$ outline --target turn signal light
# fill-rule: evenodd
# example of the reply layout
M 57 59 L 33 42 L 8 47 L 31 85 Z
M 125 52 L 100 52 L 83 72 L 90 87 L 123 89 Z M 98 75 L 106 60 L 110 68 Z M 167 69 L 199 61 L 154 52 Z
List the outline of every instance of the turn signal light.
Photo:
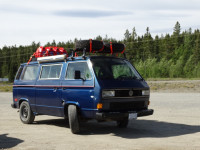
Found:
M 150 105 L 150 101 L 148 101 L 148 105 Z
M 103 108 L 103 104 L 102 103 L 98 103 L 97 105 L 97 109 L 102 109 Z
M 18 100 L 19 99 L 15 98 L 14 101 L 17 102 Z

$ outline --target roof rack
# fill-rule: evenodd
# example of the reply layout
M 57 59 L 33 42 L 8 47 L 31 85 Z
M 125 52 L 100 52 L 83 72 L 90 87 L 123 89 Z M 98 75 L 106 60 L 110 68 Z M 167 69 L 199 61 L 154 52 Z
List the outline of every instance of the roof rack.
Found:
M 71 49 L 71 53 L 70 57 L 73 61 L 74 59 L 74 57 L 78 57 L 78 52 L 82 52 L 82 58 L 85 59 L 86 59 L 86 54 L 88 51 L 89 55 L 94 53 L 105 54 L 109 54 L 113 55 L 118 56 L 118 54 L 123 54 L 124 56 L 124 58 L 126 58 L 125 47 L 125 45 L 120 43 L 105 42 L 96 40 L 88 39 L 90 40 L 82 40 L 76 41 L 75 45 L 75 49 Z M 30 58 L 27 64 L 28 64 L 33 60 L 37 60 L 40 64 L 41 62 L 56 61 L 60 61 L 65 59 L 69 56 L 66 50 L 62 47 L 58 47 L 52 46 L 46 47 L 40 46 L 36 51 Z

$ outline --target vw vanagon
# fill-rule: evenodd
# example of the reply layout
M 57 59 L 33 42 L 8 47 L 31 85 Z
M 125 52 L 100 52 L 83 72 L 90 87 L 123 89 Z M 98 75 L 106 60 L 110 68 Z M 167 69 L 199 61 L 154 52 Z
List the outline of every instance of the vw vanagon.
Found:
M 107 45 L 103 43 L 99 45 L 97 45 L 103 41 L 84 41 L 86 45 L 82 44 L 80 49 L 80 43 L 78 43 L 75 50 L 83 50 L 83 56 L 78 56 L 74 52 L 69 58 L 66 53 L 62 54 L 42 55 L 37 54 L 35 60 L 28 63 L 21 64 L 15 78 L 13 86 L 13 102 L 12 107 L 19 109 L 19 115 L 22 122 L 26 124 L 32 123 L 36 115 L 49 115 L 63 117 L 69 120 L 69 123 L 72 133 L 80 133 L 80 122 L 86 120 L 95 119 L 99 121 L 104 121 L 111 120 L 116 121 L 117 126 L 122 127 L 127 127 L 129 119 L 135 119 L 138 117 L 153 115 L 153 110 L 148 108 L 149 103 L 150 91 L 149 87 L 145 81 L 134 67 L 126 58 L 122 58 L 112 55 L 110 56 L 99 53 L 95 56 L 96 52 L 91 55 L 86 55 L 86 52 L 91 53 L 95 47 L 99 50 L 112 52 L 113 55 L 115 51 L 122 53 L 125 50 L 121 44 L 116 44 L 114 48 L 114 43 L 110 43 Z M 40 46 L 40 53 L 42 49 L 46 49 Z M 121 45 L 123 48 L 118 48 Z

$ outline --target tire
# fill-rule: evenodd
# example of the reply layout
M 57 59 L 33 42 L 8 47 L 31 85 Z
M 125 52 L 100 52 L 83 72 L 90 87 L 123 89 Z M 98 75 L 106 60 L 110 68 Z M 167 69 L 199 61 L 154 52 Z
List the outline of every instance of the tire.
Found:
M 69 121 L 68 116 L 64 116 L 64 118 L 65 122 L 69 124 Z
M 120 43 L 112 43 L 113 54 L 114 53 L 120 53 L 125 49 L 125 45 Z M 104 43 L 104 48 L 103 52 L 106 53 L 111 53 L 110 44 L 111 43 Z
M 25 124 L 29 124 L 33 123 L 33 122 L 35 118 L 35 116 L 32 111 L 28 102 L 24 101 L 23 101 L 20 106 L 19 112 L 20 120 Z
M 83 51 L 84 48 L 86 48 L 86 52 L 90 52 L 90 40 L 79 40 L 81 41 L 77 41 L 75 44 L 75 51 Z M 103 46 L 104 46 L 102 41 L 92 40 L 92 52 L 97 51 L 103 50 Z
M 71 129 L 71 132 L 74 134 L 76 134 L 80 132 L 80 127 L 79 118 L 77 110 L 77 107 L 74 105 L 69 105 L 68 107 L 68 111 L 69 125 Z
M 128 122 L 129 122 L 128 118 L 124 118 L 123 120 L 118 120 L 117 122 L 117 126 L 120 128 L 126 128 L 128 126 Z

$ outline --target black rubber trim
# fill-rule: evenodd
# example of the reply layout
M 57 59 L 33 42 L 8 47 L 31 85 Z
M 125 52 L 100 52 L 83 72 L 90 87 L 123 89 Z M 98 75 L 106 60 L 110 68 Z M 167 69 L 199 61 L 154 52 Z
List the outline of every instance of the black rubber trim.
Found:
M 96 119 L 101 119 L 99 120 L 104 119 L 118 119 L 116 120 L 121 119 L 125 117 L 129 117 L 128 116 L 129 113 L 115 113 L 109 112 L 111 113 L 96 113 Z
M 12 103 L 11 106 L 13 108 L 17 108 L 16 104 Z
M 125 117 L 127 117 L 130 112 L 125 113 L 115 112 L 97 112 L 96 115 L 96 119 L 112 119 L 116 120 L 121 119 Z M 153 109 L 149 109 L 145 110 L 142 110 L 134 113 L 137 113 L 137 117 L 148 116 L 148 115 L 152 115 L 154 111 Z
M 154 111 L 153 109 L 147 109 L 149 110 L 144 110 L 137 112 L 137 116 L 139 117 L 146 116 L 153 115 Z

